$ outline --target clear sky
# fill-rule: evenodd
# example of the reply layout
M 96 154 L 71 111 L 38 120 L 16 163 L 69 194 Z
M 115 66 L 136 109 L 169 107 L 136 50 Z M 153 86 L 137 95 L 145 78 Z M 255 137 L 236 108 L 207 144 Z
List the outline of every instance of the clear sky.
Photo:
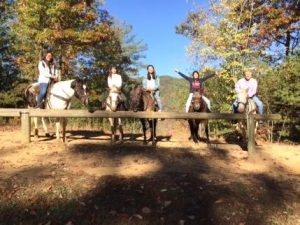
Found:
M 146 58 L 141 61 L 146 64 L 153 64 L 156 70 L 158 75 L 168 75 L 175 76 L 174 67 L 185 73 L 189 73 L 195 69 L 192 64 L 192 60 L 187 56 L 186 49 L 190 42 L 186 37 L 175 33 L 175 27 L 185 20 L 190 9 L 192 9 L 193 5 L 190 0 L 106 0 L 103 8 L 107 9 L 111 15 L 115 17 L 119 21 L 123 21 L 127 24 L 133 26 L 132 34 L 136 35 L 136 40 L 142 40 L 148 46 L 148 50 L 145 52 Z M 138 74 L 144 76 L 146 70 L 142 69 Z M 199 2 L 204 2 L 203 5 L 205 5 L 206 0 L 196 1 Z

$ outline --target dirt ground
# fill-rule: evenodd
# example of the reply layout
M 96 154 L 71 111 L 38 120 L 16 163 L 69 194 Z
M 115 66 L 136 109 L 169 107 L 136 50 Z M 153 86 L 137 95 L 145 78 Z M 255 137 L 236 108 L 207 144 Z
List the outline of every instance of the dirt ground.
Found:
M 300 225 L 300 145 L 288 145 L 277 143 L 258 142 L 257 155 L 249 160 L 248 153 L 235 144 L 229 144 L 222 140 L 212 140 L 210 146 L 204 143 L 194 144 L 188 141 L 188 132 L 181 122 L 159 121 L 159 140 L 156 146 L 144 145 L 139 131 L 125 135 L 125 143 L 110 145 L 110 135 L 101 131 L 68 131 L 68 141 L 64 143 L 42 136 L 37 140 L 32 137 L 32 144 L 22 144 L 19 127 L 0 126 L 0 224 L 75 224 L 177 224 L 181 225 L 194 224 L 217 225 L 221 224 L 244 225 Z

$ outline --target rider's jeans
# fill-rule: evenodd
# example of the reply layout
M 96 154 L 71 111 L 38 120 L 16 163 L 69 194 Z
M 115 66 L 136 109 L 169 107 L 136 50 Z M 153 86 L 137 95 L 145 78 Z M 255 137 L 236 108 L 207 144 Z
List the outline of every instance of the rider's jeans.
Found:
M 257 105 L 259 114 L 263 114 L 263 104 L 261 100 L 256 96 L 253 96 L 252 98 L 253 100 L 256 104 Z
M 160 111 L 162 111 L 162 105 L 160 97 L 160 93 L 158 89 L 157 92 L 156 90 L 154 96 L 155 98 Z
M 48 83 L 39 83 L 40 88 L 40 92 L 38 97 L 37 100 L 37 106 L 40 107 L 45 96 L 47 91 Z

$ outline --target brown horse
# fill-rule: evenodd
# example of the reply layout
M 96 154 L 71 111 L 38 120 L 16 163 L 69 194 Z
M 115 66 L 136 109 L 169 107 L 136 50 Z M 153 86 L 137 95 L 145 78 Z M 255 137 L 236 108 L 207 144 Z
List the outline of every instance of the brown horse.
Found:
M 143 89 L 141 85 L 135 85 L 132 90 L 131 93 L 131 108 L 134 112 L 141 111 L 157 111 L 156 102 L 152 93 Z M 150 140 L 152 141 L 156 141 L 156 131 L 157 119 L 140 119 L 140 120 L 142 124 L 144 139 L 144 143 L 147 143 L 146 134 L 146 120 L 148 123 L 150 128 L 151 136 Z
M 204 124 L 205 128 L 206 138 L 206 142 L 209 143 L 208 121 L 208 120 L 193 119 L 189 119 L 188 121 L 190 128 L 191 135 L 191 139 L 196 143 L 197 143 L 202 140 L 201 139 L 199 135 L 199 125 L 200 123 Z M 194 92 L 193 95 L 191 104 L 189 108 L 189 112 L 206 112 L 206 113 L 210 112 L 205 102 L 202 98 L 202 96 L 200 92 Z

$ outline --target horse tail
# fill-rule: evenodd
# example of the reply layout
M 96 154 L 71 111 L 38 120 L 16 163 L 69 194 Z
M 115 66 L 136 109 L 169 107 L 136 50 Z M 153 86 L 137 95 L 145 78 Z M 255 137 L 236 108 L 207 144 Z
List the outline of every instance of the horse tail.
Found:
M 26 88 L 24 92 L 25 98 L 27 102 L 29 107 L 35 107 L 37 103 L 36 98 L 36 93 L 34 93 L 34 89 L 33 91 L 34 86 L 33 84 L 29 84 Z

